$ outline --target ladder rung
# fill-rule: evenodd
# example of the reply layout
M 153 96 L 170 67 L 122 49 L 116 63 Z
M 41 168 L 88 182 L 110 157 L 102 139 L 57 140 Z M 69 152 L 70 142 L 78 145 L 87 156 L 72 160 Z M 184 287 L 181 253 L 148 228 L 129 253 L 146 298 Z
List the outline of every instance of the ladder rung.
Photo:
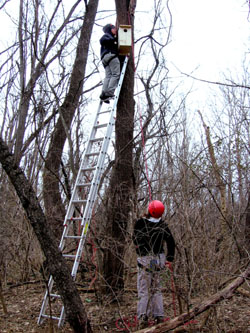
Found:
M 71 217 L 73 218 L 68 218 L 67 220 L 68 222 L 81 221 L 82 219 L 82 217 Z
M 96 167 L 87 167 L 89 168 L 84 168 L 80 170 L 83 171 L 85 172 L 86 171 L 92 171 L 96 169 Z
M 77 256 L 75 255 L 63 254 L 62 253 L 63 257 L 70 258 L 74 258 Z
M 79 239 L 82 237 L 80 236 L 64 236 L 64 238 L 75 239 Z
M 96 142 L 105 140 L 104 139 L 104 137 L 98 137 L 100 138 L 96 138 L 89 140 L 92 142 Z
M 45 318 L 50 318 L 54 320 L 60 320 L 60 317 L 53 316 L 42 314 L 41 316 Z
M 94 128 L 98 129 L 101 128 L 107 127 L 108 124 L 106 123 L 102 124 L 99 124 L 94 126 Z
M 54 294 L 50 293 L 49 295 L 50 297 L 61 298 L 61 296 L 57 294 Z
M 88 201 L 86 200 L 82 200 L 78 199 L 80 200 L 72 200 L 73 205 L 74 204 L 81 203 L 85 203 Z
M 97 156 L 101 153 L 99 152 L 94 152 L 92 153 L 86 153 L 85 157 L 86 156 L 88 157 L 93 156 Z
M 82 184 L 77 184 L 78 187 L 87 187 L 91 186 L 91 183 L 80 183 Z
M 100 111 L 99 114 L 111 113 L 110 112 L 112 111 L 110 110 L 103 110 L 105 111 Z

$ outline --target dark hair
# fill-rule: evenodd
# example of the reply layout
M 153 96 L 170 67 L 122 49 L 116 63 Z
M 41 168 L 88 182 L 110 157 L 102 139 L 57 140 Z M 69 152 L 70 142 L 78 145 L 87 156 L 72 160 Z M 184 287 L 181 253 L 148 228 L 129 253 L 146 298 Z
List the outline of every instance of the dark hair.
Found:
M 106 24 L 103 28 L 103 32 L 106 33 L 111 33 L 111 30 L 115 28 L 116 27 L 112 24 Z

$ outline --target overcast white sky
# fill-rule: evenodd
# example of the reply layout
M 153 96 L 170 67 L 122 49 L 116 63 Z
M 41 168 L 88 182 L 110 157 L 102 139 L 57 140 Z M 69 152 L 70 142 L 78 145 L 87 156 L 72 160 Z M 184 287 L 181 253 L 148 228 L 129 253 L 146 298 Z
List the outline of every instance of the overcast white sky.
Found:
M 247 0 L 170 0 L 169 5 L 172 15 L 173 20 L 172 41 L 168 46 L 166 51 L 166 55 L 170 68 L 170 75 L 174 77 L 179 77 L 181 73 L 173 69 L 177 68 L 182 72 L 193 75 L 200 78 L 215 81 L 221 78 L 221 73 L 226 72 L 230 70 L 233 74 L 240 71 L 242 66 L 242 62 L 249 49 L 250 25 L 250 19 L 248 20 L 248 9 Z M 135 15 L 137 24 L 136 28 L 141 30 L 143 35 L 145 30 L 151 27 L 150 23 L 153 17 L 151 8 L 154 1 L 137 0 L 137 6 Z M 103 9 L 110 10 L 114 9 L 114 0 L 100 0 L 99 9 Z M 3 18 L 3 13 L 0 13 L 1 30 L 0 31 L 0 39 L 2 40 L 9 35 L 5 32 L 8 28 Z M 13 4 L 17 4 L 19 0 L 10 0 L 10 3 L 5 7 L 8 8 Z M 111 21 L 116 18 L 114 16 L 107 20 Z M 192 81 L 185 79 L 190 85 Z M 69 0 L 62 0 L 67 4 Z M 204 91 L 204 84 L 200 86 Z M 14 11 L 18 6 L 14 6 Z M 101 36 L 97 36 L 98 41 Z M 196 85 L 194 89 L 198 89 Z
M 176 0 L 172 0 L 171 5 L 173 20 L 173 43 L 169 49 L 170 53 L 169 55 L 172 61 L 184 72 L 189 72 L 198 66 L 200 75 L 204 75 L 208 79 L 214 79 L 215 74 L 228 68 L 236 68 L 241 65 L 241 62 L 245 53 L 248 49 L 250 26 L 248 19 L 248 7 L 245 0 Z
M 181 72 L 193 75 L 202 79 L 214 81 L 221 81 L 223 78 L 223 73 L 232 73 L 233 77 L 242 70 L 242 62 L 249 50 L 250 24 L 250 18 L 248 21 L 248 14 L 249 8 L 245 0 L 170 0 L 169 5 L 172 15 L 173 22 L 172 41 L 168 46 L 166 51 L 166 55 L 170 68 L 169 76 L 179 78 Z M 194 96 L 192 104 L 197 103 L 197 107 L 201 107 L 206 104 L 206 100 L 210 86 L 192 80 L 188 80 L 185 76 L 181 76 L 185 81 L 185 88 L 193 86 Z M 146 14 L 140 14 L 140 10 L 145 9 L 145 1 L 137 0 L 137 16 Z M 141 21 L 142 27 L 147 21 L 144 17 Z M 146 1 L 149 7 L 150 1 Z M 150 13 L 147 19 L 150 20 Z
M 242 68 L 243 61 L 249 52 L 250 32 L 250 25 L 249 8 L 246 0 L 169 0 L 168 4 L 172 15 L 173 24 L 172 35 L 172 41 L 167 47 L 165 52 L 170 71 L 169 75 L 175 79 L 184 81 L 183 88 L 188 90 L 191 86 L 193 90 L 191 101 L 192 107 L 201 107 L 206 104 L 208 95 L 212 86 L 189 79 L 180 72 L 191 74 L 198 78 L 214 81 L 224 81 L 224 75 L 240 76 Z M 137 0 L 137 5 L 135 14 L 136 22 L 136 30 L 141 30 L 142 37 L 149 31 L 153 17 L 153 13 L 152 8 L 154 1 Z M 100 1 L 101 8 L 106 9 L 114 9 L 114 0 Z M 168 24 L 169 16 L 166 16 L 166 24 Z M 162 4 L 166 4 L 167 0 L 162 0 Z M 136 38 L 140 37 L 137 32 Z

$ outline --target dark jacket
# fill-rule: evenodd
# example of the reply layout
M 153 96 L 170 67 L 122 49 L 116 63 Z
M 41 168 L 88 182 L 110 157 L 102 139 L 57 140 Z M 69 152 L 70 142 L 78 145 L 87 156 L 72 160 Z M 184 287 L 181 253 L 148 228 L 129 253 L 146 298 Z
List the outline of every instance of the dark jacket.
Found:
M 162 219 L 158 222 L 151 222 L 145 218 L 141 218 L 136 221 L 134 229 L 133 237 L 133 241 L 136 247 L 136 251 L 138 256 L 144 256 L 153 254 L 156 255 L 164 252 L 164 241 L 167 245 L 167 251 L 166 260 L 170 262 L 174 261 L 175 247 L 175 242 L 173 237 L 166 223 Z
M 101 48 L 101 52 L 100 50 L 101 56 L 101 60 L 104 56 L 104 55 L 110 52 L 115 55 L 118 55 L 118 47 L 117 38 L 113 35 L 111 31 L 111 26 L 109 30 L 108 28 L 105 33 L 100 40 Z

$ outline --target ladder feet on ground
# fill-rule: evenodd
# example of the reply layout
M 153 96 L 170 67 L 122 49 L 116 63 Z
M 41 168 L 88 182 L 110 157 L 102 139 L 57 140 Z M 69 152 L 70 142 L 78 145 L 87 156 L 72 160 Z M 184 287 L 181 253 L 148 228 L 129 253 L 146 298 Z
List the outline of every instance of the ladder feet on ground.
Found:
M 125 74 L 128 61 L 128 57 L 126 57 L 123 66 L 118 84 L 114 98 L 113 106 L 103 111 L 104 104 L 102 100 L 100 101 L 94 122 L 86 148 L 76 180 L 64 222 L 64 228 L 59 247 L 65 259 L 72 264 L 71 275 L 74 280 L 76 276 L 82 254 L 87 233 L 90 224 L 93 211 L 104 166 L 105 161 L 115 122 L 115 114 L 122 84 Z M 37 324 L 41 324 L 47 317 L 58 321 L 58 328 L 64 323 L 65 316 L 63 303 L 61 303 L 61 297 L 57 293 L 53 292 L 54 282 L 52 276 L 50 276 L 46 291 L 43 300 Z M 51 298 L 60 302 L 50 302 Z M 107 115 L 109 112 L 109 122 L 107 122 Z

